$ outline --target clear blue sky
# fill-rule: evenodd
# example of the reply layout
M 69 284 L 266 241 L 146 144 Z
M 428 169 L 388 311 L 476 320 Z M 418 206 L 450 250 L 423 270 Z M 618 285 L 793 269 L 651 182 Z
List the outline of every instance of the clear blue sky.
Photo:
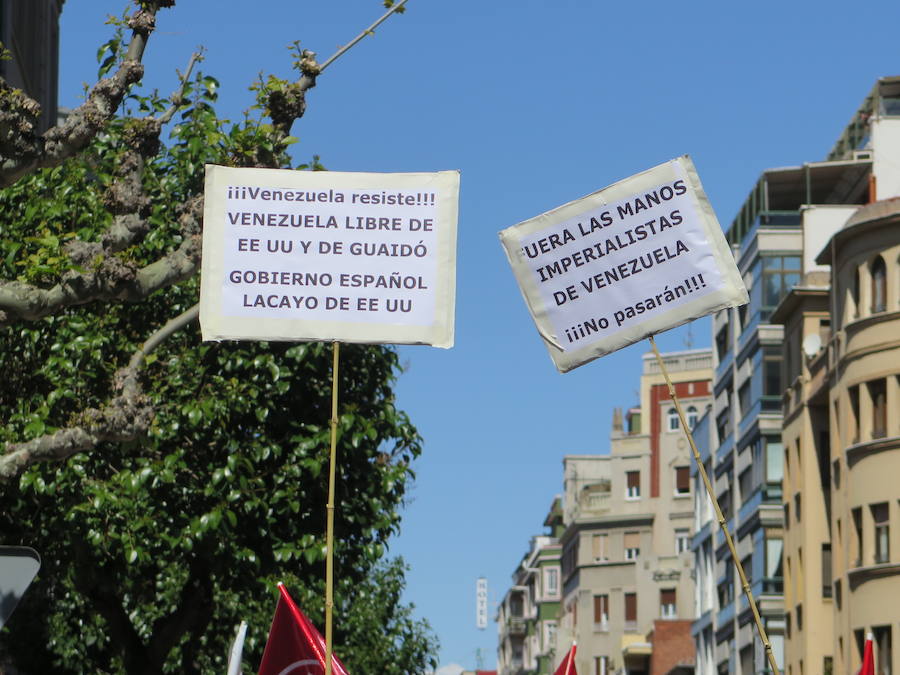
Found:
M 492 603 L 499 600 L 532 535 L 537 533 L 553 495 L 560 491 L 563 453 L 606 452 L 613 407 L 634 405 L 644 344 L 636 345 L 562 376 L 555 371 L 530 319 L 496 237 L 499 230 L 681 154 L 691 154 L 721 223 L 728 225 L 762 169 L 822 159 L 878 76 L 900 74 L 896 32 L 900 19 L 900 2 L 880 0 L 855 5 L 844 2 L 761 2 L 733 4 L 700 0 L 691 3 L 505 0 L 466 3 L 410 0 L 408 8 L 335 63 L 308 95 L 308 114 L 294 126 L 298 160 L 318 153 L 329 169 L 356 171 L 461 170 L 456 345 L 451 351 L 407 346 L 399 351 L 408 368 L 397 386 L 400 400 L 427 441 L 401 534 L 391 547 L 411 564 L 407 597 L 431 623 L 442 642 L 441 663 L 474 667 L 476 647 L 485 650 L 487 668 L 495 662 L 496 626 L 475 630 L 475 579 L 488 576 Z M 221 79 L 221 111 L 236 119 L 252 101 L 247 86 L 260 71 L 290 76 L 288 44 L 297 39 L 324 59 L 382 13 L 378 0 L 181 2 L 174 10 L 163 11 L 146 57 L 148 82 L 168 93 L 196 45 L 208 48 L 203 70 Z M 60 102 L 77 105 L 82 83 L 94 80 L 96 47 L 110 34 L 103 17 L 122 10 L 125 0 L 67 0 L 62 16 Z M 687 332 L 684 328 L 658 338 L 663 350 L 684 349 Z M 694 346 L 709 345 L 709 323 L 693 324 Z

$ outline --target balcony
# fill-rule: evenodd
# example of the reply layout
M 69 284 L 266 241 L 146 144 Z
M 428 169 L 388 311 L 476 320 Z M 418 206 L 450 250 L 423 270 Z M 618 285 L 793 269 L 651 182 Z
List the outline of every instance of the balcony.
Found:
M 725 462 L 730 458 L 734 445 L 734 433 L 729 433 L 716 450 L 716 463 L 721 464 Z
M 527 629 L 526 621 L 524 617 L 510 617 L 507 622 L 507 634 L 511 636 L 522 636 L 526 635 Z
M 797 228 L 801 227 L 802 221 L 802 215 L 800 211 L 760 211 L 756 216 L 746 233 L 742 238 L 740 245 L 740 250 L 745 251 L 761 228 Z

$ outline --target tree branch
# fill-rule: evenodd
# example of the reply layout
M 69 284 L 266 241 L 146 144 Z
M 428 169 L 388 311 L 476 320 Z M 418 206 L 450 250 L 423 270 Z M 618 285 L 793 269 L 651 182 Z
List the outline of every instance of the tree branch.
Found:
M 367 36 L 373 34 L 375 29 L 388 18 L 402 9 L 408 0 L 401 0 L 391 8 L 377 20 L 340 49 L 322 64 L 318 64 L 315 59 L 316 53 L 304 49 L 298 64 L 302 77 L 296 82 L 284 88 L 270 92 L 266 105 L 267 111 L 277 131 L 283 136 L 288 136 L 293 123 L 305 114 L 305 92 L 316 86 L 316 78 L 330 65 Z
M 0 282 L 0 326 L 9 325 L 19 320 L 35 320 L 58 312 L 64 308 L 99 300 L 135 302 L 145 298 L 154 292 L 189 278 L 199 269 L 201 250 L 201 230 L 203 198 L 199 194 L 188 201 L 179 220 L 184 240 L 176 250 L 148 265 L 141 267 L 110 254 L 128 244 L 139 234 L 143 234 L 148 226 L 145 221 L 132 214 L 119 217 L 105 239 L 106 247 L 102 244 L 72 241 L 68 246 L 69 255 L 77 264 L 91 268 L 84 271 L 68 271 L 59 283 L 48 289 L 17 281 Z
M 6 443 L 5 453 L 0 458 L 0 482 L 6 482 L 18 476 L 28 467 L 39 462 L 65 459 L 76 453 L 92 449 L 103 442 L 120 442 L 133 440 L 146 432 L 153 417 L 152 407 L 143 393 L 139 378 L 141 368 L 147 356 L 181 328 L 196 320 L 199 314 L 199 305 L 195 305 L 170 321 L 151 335 L 132 356 L 128 366 L 118 371 L 114 377 L 113 388 L 121 392 L 103 408 L 86 410 L 80 414 L 80 424 L 21 443 Z

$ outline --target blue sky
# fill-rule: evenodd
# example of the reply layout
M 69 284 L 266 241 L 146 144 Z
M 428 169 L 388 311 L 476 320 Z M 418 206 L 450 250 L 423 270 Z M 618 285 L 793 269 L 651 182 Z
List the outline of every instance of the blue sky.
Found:
M 294 126 L 298 162 L 318 153 L 328 169 L 352 171 L 461 170 L 456 346 L 448 351 L 423 347 L 400 348 L 407 369 L 397 385 L 400 402 L 426 439 L 402 533 L 391 546 L 410 563 L 407 598 L 432 625 L 442 642 L 441 663 L 475 667 L 475 649 L 483 649 L 486 668 L 495 662 L 496 628 L 475 629 L 475 579 L 488 576 L 492 603 L 498 602 L 560 484 L 563 453 L 606 452 L 613 407 L 634 405 L 644 344 L 635 345 L 565 375 L 557 374 L 534 328 L 497 239 L 497 231 L 681 154 L 691 154 L 721 223 L 729 224 L 762 169 L 823 159 L 877 77 L 900 74 L 896 35 L 900 6 L 895 0 L 852 5 L 845 2 L 663 3 L 604 3 L 588 0 L 459 2 L 410 0 L 406 14 L 393 18 L 329 68 L 309 94 L 307 115 Z M 236 120 L 253 100 L 246 87 L 261 72 L 290 76 L 288 44 L 298 39 L 324 59 L 381 14 L 378 0 L 283 0 L 182 2 L 161 13 L 146 56 L 147 82 L 167 93 L 175 88 L 174 68 L 182 68 L 198 44 L 208 48 L 202 69 L 221 80 L 221 111 Z M 96 49 L 111 33 L 104 16 L 120 13 L 126 2 L 68 0 L 62 15 L 60 103 L 76 106 L 84 83 L 94 81 Z M 659 336 L 663 351 L 709 345 L 708 320 Z

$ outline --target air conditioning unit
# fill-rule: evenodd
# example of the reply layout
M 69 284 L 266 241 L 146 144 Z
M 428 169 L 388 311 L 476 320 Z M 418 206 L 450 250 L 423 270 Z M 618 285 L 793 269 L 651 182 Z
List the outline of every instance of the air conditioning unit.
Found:
M 853 150 L 851 153 L 851 158 L 858 161 L 871 160 L 873 159 L 873 150 Z

